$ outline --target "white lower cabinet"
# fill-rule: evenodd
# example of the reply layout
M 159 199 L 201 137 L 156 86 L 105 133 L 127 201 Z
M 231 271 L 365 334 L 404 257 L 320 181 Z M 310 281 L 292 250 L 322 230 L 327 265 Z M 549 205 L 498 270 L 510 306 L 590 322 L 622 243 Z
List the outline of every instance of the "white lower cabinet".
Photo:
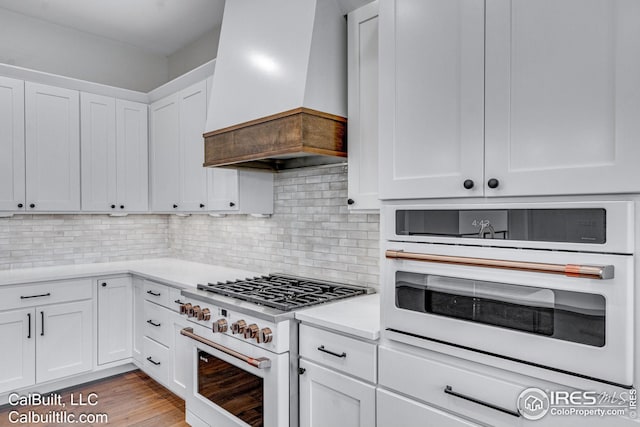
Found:
M 0 351 L 0 393 L 35 384 L 35 347 L 36 337 L 34 328 L 35 314 L 32 308 L 4 312 L 0 313 L 0 336 L 6 349 L 12 349 L 8 351 Z
M 330 427 L 334 426 L 349 427 L 370 427 L 376 425 L 375 416 L 375 386 L 301 359 L 299 367 L 305 371 L 300 377 L 300 427 Z
M 143 339 L 144 335 L 143 330 L 143 321 L 144 315 L 143 310 L 144 298 L 143 294 L 144 288 L 144 279 L 137 277 L 133 277 L 132 281 L 133 283 L 133 314 L 132 318 L 133 324 L 133 342 L 132 355 L 135 360 L 141 362 L 143 359 Z
M 36 381 L 39 383 L 61 378 L 91 370 L 93 366 L 92 301 L 88 300 L 41 307 L 36 307 L 36 323 L 35 331 L 37 340 L 36 363 Z
M 118 277 L 116 278 L 97 279 L 98 311 L 98 364 L 100 365 L 132 357 L 133 338 L 132 321 L 132 297 L 133 293 L 131 277 Z
M 376 427 L 376 405 L 375 390 L 377 357 L 376 344 L 303 324 L 299 328 L 300 339 L 299 348 L 300 357 L 299 366 L 299 406 L 301 427 Z
M 377 399 L 377 427 L 394 427 L 398 426 L 407 427 L 475 427 L 479 425 L 463 419 L 388 391 L 379 388 L 376 395 Z
M 181 335 L 180 331 L 189 326 L 188 320 L 176 313 L 171 313 L 170 317 L 173 330 L 173 339 L 172 343 L 173 353 L 173 358 L 169 375 L 169 389 L 180 397 L 185 398 L 187 392 L 190 388 L 192 371 L 192 346 L 189 338 Z

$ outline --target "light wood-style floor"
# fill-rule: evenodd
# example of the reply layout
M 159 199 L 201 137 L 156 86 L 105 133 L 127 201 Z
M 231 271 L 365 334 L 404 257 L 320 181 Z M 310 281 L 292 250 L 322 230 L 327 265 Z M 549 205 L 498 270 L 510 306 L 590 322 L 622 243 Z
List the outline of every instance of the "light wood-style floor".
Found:
M 73 424 L 77 426 L 89 427 L 110 426 L 124 427 L 128 426 L 151 427 L 189 427 L 184 420 L 185 414 L 184 401 L 154 381 L 145 374 L 138 370 L 56 392 L 62 396 L 62 402 L 66 403 L 65 407 L 58 406 L 24 407 L 8 405 L 0 408 L 0 426 L 22 426 L 31 424 L 10 423 L 9 418 L 9 413 L 16 410 L 22 414 L 26 414 L 30 410 L 44 414 L 50 411 L 65 411 L 76 414 L 85 413 L 102 413 L 108 415 L 108 423 L 84 424 Z M 72 393 L 77 403 L 80 393 L 86 398 L 90 393 L 97 393 L 97 406 L 70 406 L 70 400 Z M 36 424 L 50 427 L 66 426 L 70 424 Z

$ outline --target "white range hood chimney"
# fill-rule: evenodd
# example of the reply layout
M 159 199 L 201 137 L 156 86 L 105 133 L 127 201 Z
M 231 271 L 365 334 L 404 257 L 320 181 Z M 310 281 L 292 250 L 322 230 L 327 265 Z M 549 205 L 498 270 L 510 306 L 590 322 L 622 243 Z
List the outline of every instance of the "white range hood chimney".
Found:
M 205 137 L 205 166 L 235 166 L 279 168 L 287 167 L 284 159 L 312 157 L 310 163 L 318 163 L 318 154 L 327 163 L 346 156 L 347 75 L 346 68 L 346 22 L 336 0 L 227 0 L 225 8 L 207 118 Z

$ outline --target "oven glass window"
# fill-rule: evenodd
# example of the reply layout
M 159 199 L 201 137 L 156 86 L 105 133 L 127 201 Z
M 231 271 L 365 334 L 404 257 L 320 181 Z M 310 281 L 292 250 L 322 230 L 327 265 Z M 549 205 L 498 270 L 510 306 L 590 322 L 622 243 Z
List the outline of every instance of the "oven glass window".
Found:
M 198 350 L 198 394 L 227 411 L 251 426 L 256 427 L 264 425 L 263 409 L 264 399 L 264 388 L 263 379 L 241 369 L 204 351 Z
M 605 298 L 601 295 L 522 286 L 499 283 L 430 275 L 398 271 L 396 275 L 396 304 L 398 308 L 498 327 L 598 347 L 605 346 Z

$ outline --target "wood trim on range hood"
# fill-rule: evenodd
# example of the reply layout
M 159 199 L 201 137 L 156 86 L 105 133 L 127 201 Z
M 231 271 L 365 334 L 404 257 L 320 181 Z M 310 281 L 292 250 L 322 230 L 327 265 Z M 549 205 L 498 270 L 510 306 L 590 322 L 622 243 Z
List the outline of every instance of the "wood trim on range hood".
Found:
M 205 147 L 204 167 L 244 167 L 277 170 L 316 164 L 336 163 L 344 160 L 347 155 L 346 126 L 346 118 L 302 107 L 210 132 L 204 133 Z

